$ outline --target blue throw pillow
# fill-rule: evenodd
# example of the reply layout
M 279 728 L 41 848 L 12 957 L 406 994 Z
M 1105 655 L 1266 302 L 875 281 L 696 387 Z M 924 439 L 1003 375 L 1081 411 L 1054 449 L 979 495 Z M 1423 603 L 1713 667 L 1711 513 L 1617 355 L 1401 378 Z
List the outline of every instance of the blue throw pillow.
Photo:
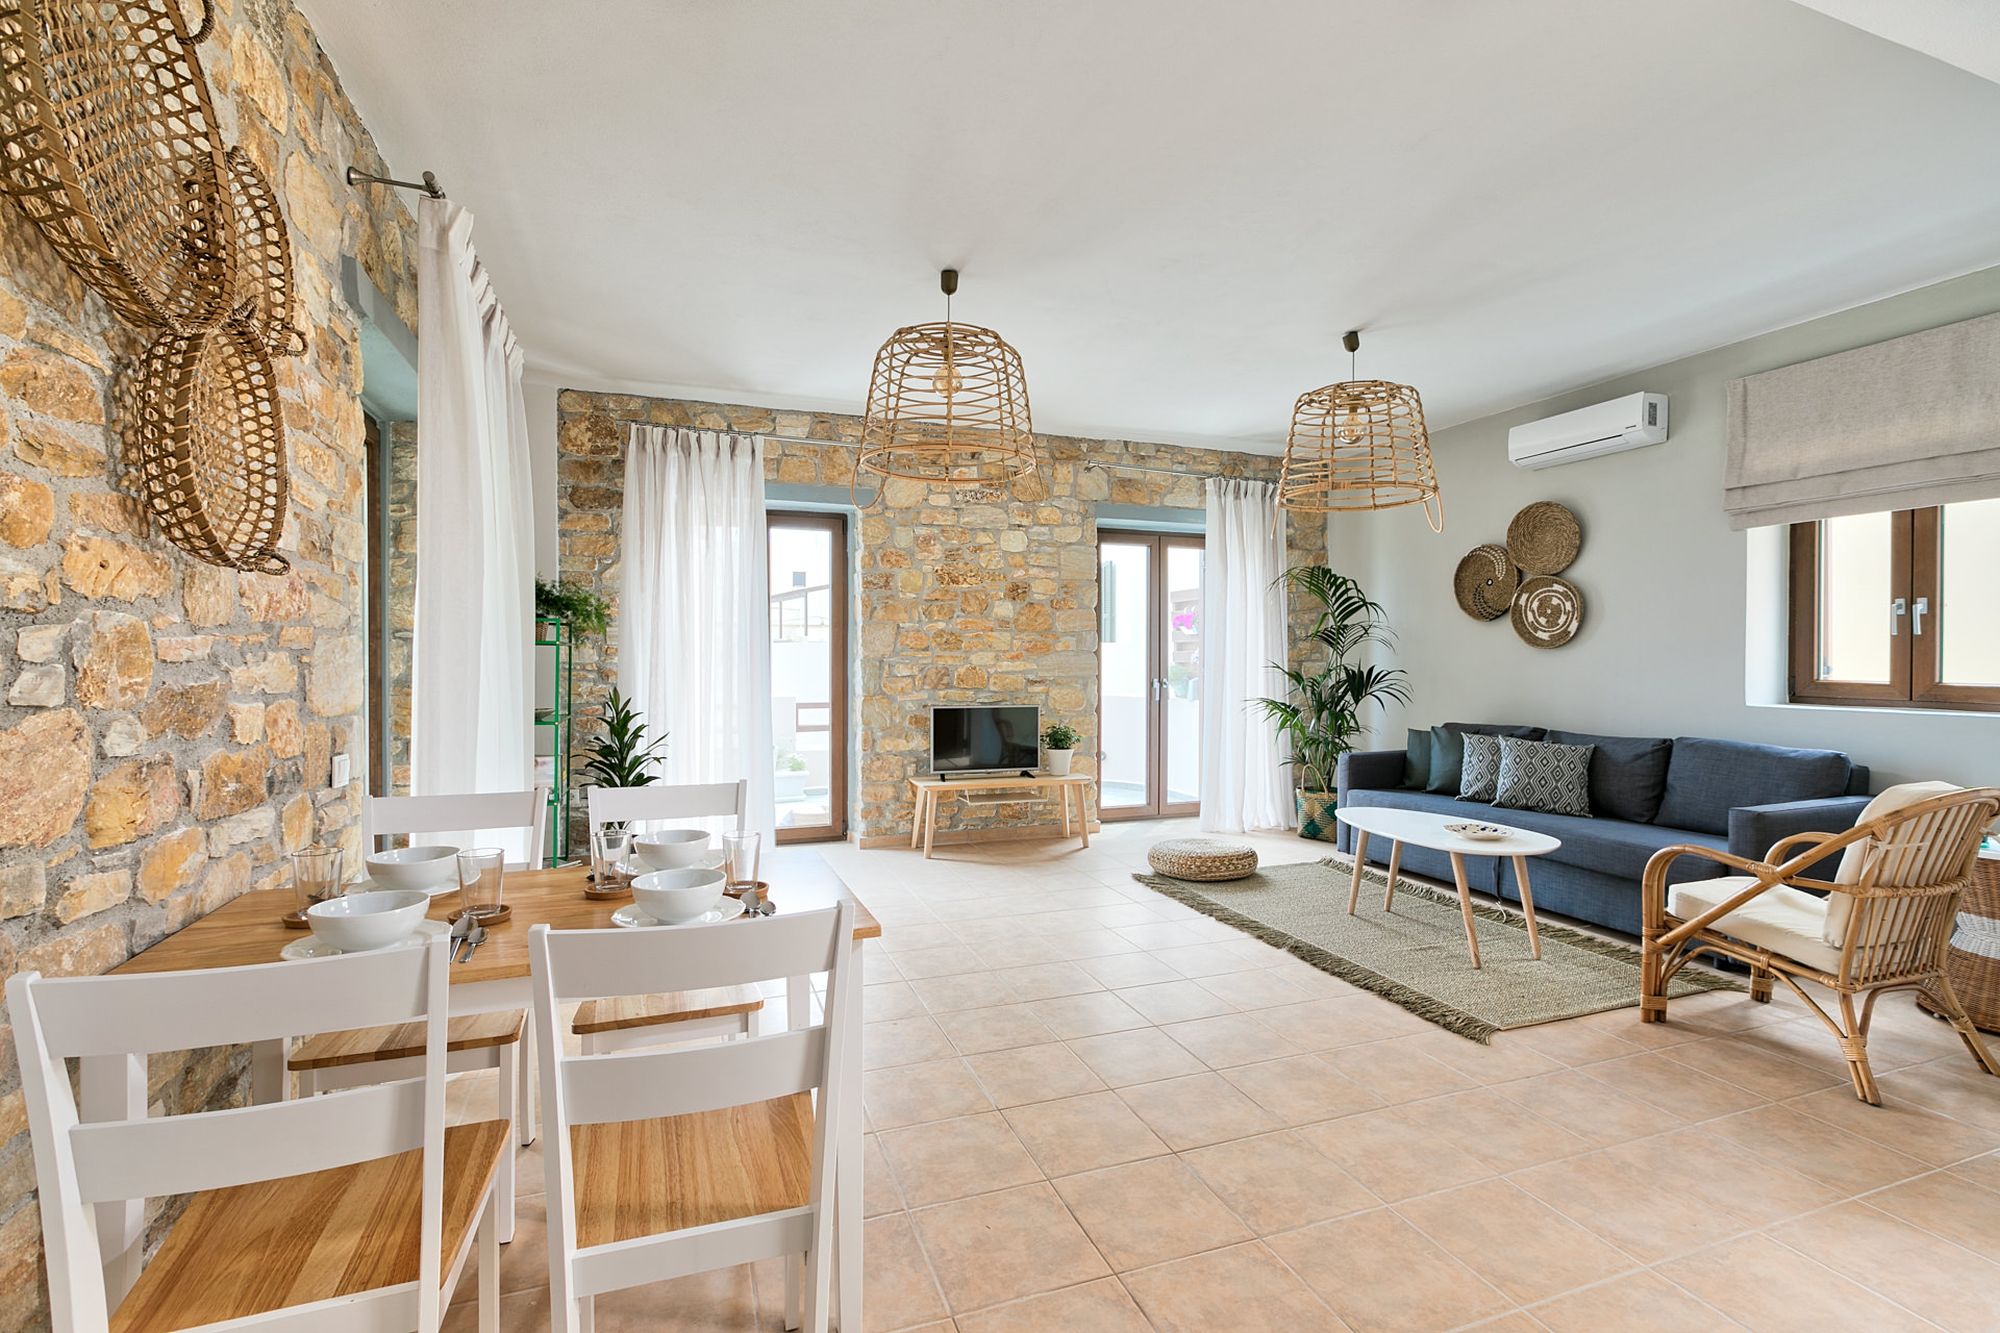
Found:
M 1430 764 L 1426 791 L 1457 797 L 1462 787 L 1463 735 L 1467 733 L 1533 739 L 1539 739 L 1545 733 L 1539 727 L 1492 724 L 1448 723 L 1430 730 Z
M 1664 738 L 1607 736 L 1552 730 L 1545 737 L 1552 742 L 1593 747 L 1589 777 L 1589 796 L 1594 815 L 1640 823 L 1651 823 L 1657 815 L 1665 793 L 1672 742 Z
M 1674 738 L 1664 798 L 1654 822 L 1662 826 L 1726 835 L 1731 808 L 1830 798 L 1845 794 L 1853 766 L 1847 755 L 1836 751 L 1801 749 L 1694 737 Z
M 1428 785 L 1430 767 L 1430 731 L 1411 728 L 1406 733 L 1405 765 L 1402 785 L 1405 789 L 1421 791 Z

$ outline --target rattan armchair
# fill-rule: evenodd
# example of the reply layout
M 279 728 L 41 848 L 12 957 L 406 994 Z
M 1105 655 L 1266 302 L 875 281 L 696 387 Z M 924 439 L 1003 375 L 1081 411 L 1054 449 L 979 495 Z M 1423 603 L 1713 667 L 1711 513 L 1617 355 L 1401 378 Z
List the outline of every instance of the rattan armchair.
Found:
M 1858 1098 L 1877 1106 L 1882 1102 L 1867 1057 L 1867 1036 L 1875 1002 L 1886 991 L 1927 986 L 1983 1070 L 2000 1077 L 2000 1064 L 1985 1046 L 1943 970 L 1961 891 L 1967 886 L 1984 831 L 2000 812 L 2000 788 L 1958 789 L 1926 784 L 1887 791 L 1873 801 L 1854 828 L 1842 834 L 1805 833 L 1781 840 L 1761 863 L 1698 845 L 1664 847 L 1650 858 L 1642 879 L 1644 948 L 1641 1017 L 1646 1023 L 1666 1020 L 1669 980 L 1693 957 L 1706 953 L 1732 958 L 1750 967 L 1752 999 L 1768 1003 L 1775 979 L 1784 981 L 1825 1024 L 1840 1044 Z M 1709 859 L 1736 872 L 1721 878 L 1667 886 L 1667 869 L 1682 855 Z M 1810 981 L 1832 992 L 1838 1019 L 1801 983 Z M 1834 879 L 1810 878 L 1806 872 L 1839 857 Z

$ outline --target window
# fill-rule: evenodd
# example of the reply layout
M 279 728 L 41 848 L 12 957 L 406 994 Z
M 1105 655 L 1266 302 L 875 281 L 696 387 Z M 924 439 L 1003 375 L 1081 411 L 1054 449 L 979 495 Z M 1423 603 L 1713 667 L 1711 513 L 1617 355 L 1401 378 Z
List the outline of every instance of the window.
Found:
M 2000 498 L 1905 511 L 1849 516 L 1791 526 L 1791 698 L 1798 702 L 2000 710 L 2000 542 Z

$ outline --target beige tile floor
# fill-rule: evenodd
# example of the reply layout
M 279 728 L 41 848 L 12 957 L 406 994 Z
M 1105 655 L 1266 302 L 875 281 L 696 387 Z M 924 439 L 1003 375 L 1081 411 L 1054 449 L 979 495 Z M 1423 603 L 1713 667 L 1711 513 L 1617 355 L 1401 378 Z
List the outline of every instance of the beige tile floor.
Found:
M 1831 1328 L 2000 1329 L 2000 1081 L 1980 1076 L 1954 1035 L 1897 996 L 1878 1011 L 1873 1052 L 1887 1106 L 1854 1101 L 1832 1041 L 1794 998 L 1761 1007 L 1734 993 L 1674 1002 L 1668 1025 L 1641 1025 L 1633 1008 L 1469 1043 L 1149 891 L 1129 878 L 1150 843 L 1190 824 L 1113 824 L 1084 851 L 1070 841 L 942 848 L 934 861 L 899 850 L 822 849 L 886 929 L 866 955 L 866 1321 L 875 1330 L 1288 1330 Z M 780 1270 L 768 1264 L 643 1288 L 598 1303 L 601 1331 L 781 1329 Z M 525 1154 L 519 1231 L 503 1262 L 503 1329 L 548 1328 L 539 1150 Z M 1255 839 L 1268 863 L 1313 859 L 1323 846 L 1277 837 Z M 487 1104 L 470 1082 L 454 1092 L 458 1108 Z M 463 1295 L 446 1328 L 476 1327 Z

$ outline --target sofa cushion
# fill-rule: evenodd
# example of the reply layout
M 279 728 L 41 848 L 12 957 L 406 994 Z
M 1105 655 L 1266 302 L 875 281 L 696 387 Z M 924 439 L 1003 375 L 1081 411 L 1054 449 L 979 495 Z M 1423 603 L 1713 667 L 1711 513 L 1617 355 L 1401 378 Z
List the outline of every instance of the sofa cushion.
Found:
M 1500 767 L 1494 805 L 1506 808 L 1535 810 L 1586 817 L 1591 815 L 1587 781 L 1592 748 L 1507 737 L 1498 739 Z
M 1628 821 L 1653 822 L 1664 796 L 1672 742 L 1667 738 L 1628 737 L 1550 730 L 1544 739 L 1554 743 L 1593 746 L 1589 776 L 1589 793 L 1593 814 Z
M 1406 732 L 1405 762 L 1402 786 L 1407 789 L 1420 791 L 1425 789 L 1428 783 L 1431 759 L 1430 752 L 1430 733 L 1428 729 L 1409 728 Z
M 1424 790 L 1454 796 L 1460 791 L 1462 783 L 1462 736 L 1467 733 L 1540 739 L 1544 730 L 1538 727 L 1497 724 L 1447 723 L 1431 729 L 1429 778 Z
M 1846 754 L 1834 751 L 1802 749 L 1692 737 L 1677 737 L 1673 743 L 1667 772 L 1666 791 L 1654 822 L 1669 827 L 1726 835 L 1730 810 L 1735 807 L 1820 799 L 1845 794 L 1852 765 Z
M 1497 794 L 1501 765 L 1501 737 L 1466 732 L 1463 737 L 1462 777 L 1459 798 L 1470 801 L 1492 802 Z

